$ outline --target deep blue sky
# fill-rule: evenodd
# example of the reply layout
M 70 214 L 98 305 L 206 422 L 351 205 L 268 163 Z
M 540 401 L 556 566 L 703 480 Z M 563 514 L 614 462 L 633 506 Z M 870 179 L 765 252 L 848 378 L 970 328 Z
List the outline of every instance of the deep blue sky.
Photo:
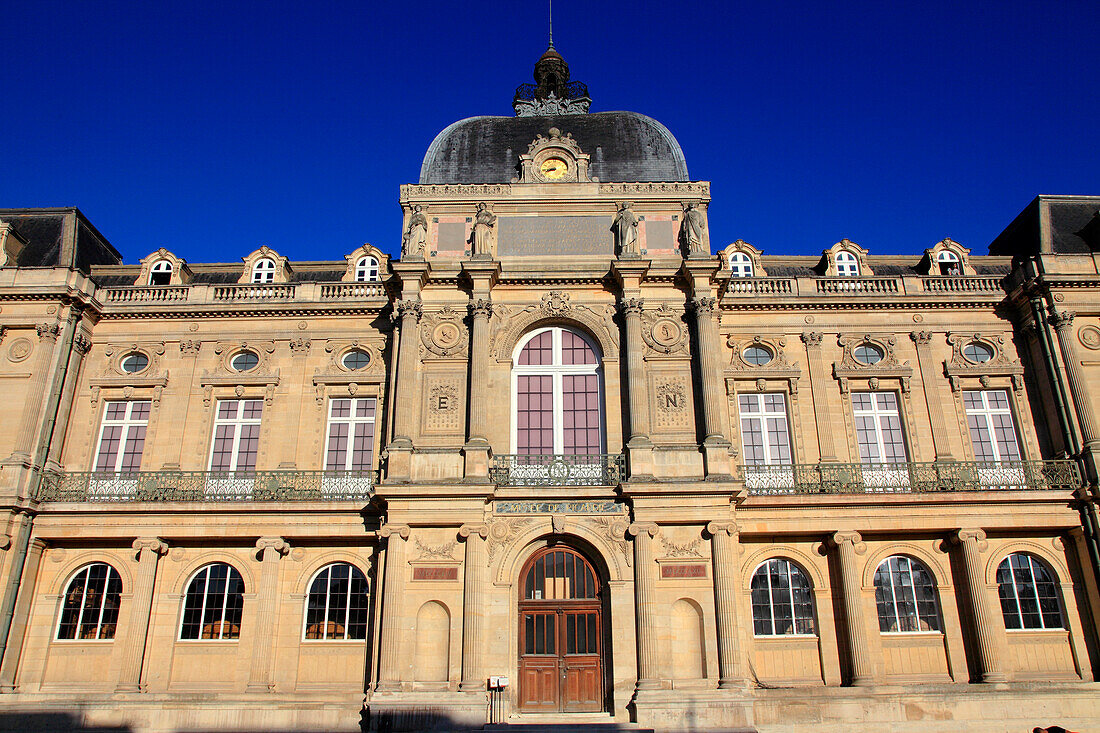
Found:
M 3 8 L 3 112 L 0 116 L 0 207 L 77 205 L 131 263 L 163 245 L 192 262 L 236 260 L 264 243 L 294 259 L 337 259 L 367 240 L 392 253 L 400 243 L 399 183 L 416 181 L 424 151 L 438 131 L 456 119 L 481 114 L 511 115 L 511 95 L 546 47 L 546 2 L 471 3 L 433 2 L 20 2 L 9 0 Z M 845 235 L 876 253 L 918 253 L 947 235 L 980 252 L 1039 193 L 1100 194 L 1099 2 L 1082 2 L 882 3 L 587 2 L 556 0 L 555 41 L 576 79 L 588 83 L 595 111 L 627 109 L 651 115 L 668 125 L 684 149 L 692 178 L 713 182 L 710 220 L 715 248 L 740 237 L 771 253 L 818 253 Z

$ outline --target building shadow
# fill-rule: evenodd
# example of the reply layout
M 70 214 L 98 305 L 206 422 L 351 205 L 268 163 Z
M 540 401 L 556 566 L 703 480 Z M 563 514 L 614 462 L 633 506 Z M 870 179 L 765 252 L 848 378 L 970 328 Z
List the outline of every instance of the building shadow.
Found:
M 128 726 L 85 726 L 80 716 L 63 712 L 0 712 L 0 732 L 23 733 L 131 733 L 132 729 Z

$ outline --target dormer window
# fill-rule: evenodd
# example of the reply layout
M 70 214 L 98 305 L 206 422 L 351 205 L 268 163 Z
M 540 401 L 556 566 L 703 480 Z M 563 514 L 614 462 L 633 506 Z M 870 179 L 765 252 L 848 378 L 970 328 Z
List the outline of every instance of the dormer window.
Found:
M 836 263 L 837 275 L 841 277 L 858 277 L 860 274 L 859 262 L 856 256 L 850 252 L 846 251 L 837 252 L 836 259 Z
M 355 272 L 355 280 L 358 282 L 374 282 L 379 280 L 379 268 L 377 260 L 374 257 L 367 256 L 360 258 L 357 262 Z
M 171 262 L 164 260 L 160 260 L 154 264 L 150 271 L 149 285 L 170 285 L 173 269 Z
M 729 266 L 733 277 L 752 277 L 754 273 L 752 261 L 748 255 L 742 252 L 734 252 L 729 257 Z
M 272 283 L 274 280 L 276 266 L 274 260 L 269 258 L 263 258 L 256 261 L 252 271 L 251 282 L 257 284 Z
M 960 276 L 962 273 L 959 258 L 954 252 L 945 249 L 940 251 L 936 258 L 940 276 Z

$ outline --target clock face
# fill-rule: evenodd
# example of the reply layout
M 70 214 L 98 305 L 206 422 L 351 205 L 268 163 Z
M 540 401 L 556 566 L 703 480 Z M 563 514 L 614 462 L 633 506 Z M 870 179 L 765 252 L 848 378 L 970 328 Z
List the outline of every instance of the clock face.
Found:
M 544 160 L 540 166 L 540 172 L 543 177 L 547 179 L 554 180 L 564 177 L 568 170 L 568 165 L 563 159 L 552 157 Z

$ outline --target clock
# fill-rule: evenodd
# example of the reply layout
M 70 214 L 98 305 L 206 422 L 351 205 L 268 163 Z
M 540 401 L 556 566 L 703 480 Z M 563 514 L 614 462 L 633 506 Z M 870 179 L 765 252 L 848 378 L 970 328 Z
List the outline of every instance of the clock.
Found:
M 567 163 L 560 158 L 554 157 L 550 157 L 543 161 L 540 166 L 539 170 L 542 176 L 549 180 L 555 180 L 563 178 L 568 171 L 569 167 Z

